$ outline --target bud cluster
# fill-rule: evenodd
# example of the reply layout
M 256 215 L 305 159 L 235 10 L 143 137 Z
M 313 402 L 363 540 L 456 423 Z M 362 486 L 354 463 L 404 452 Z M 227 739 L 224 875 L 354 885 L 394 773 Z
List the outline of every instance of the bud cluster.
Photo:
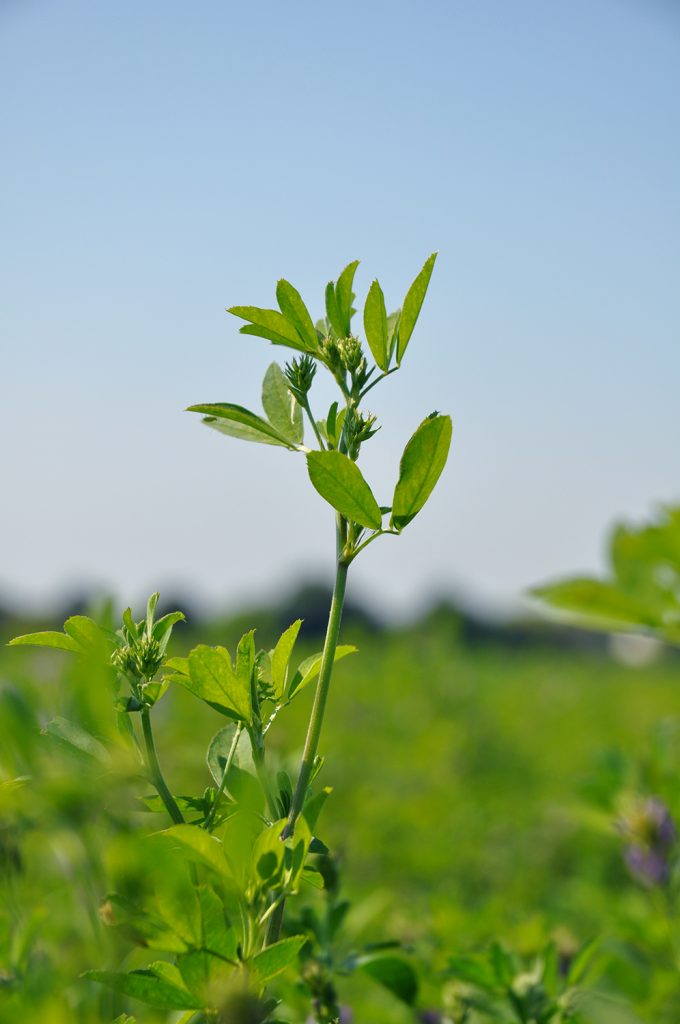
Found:
M 349 457 L 355 461 L 358 457 L 361 445 L 375 435 L 379 427 L 375 427 L 376 421 L 376 416 L 368 412 L 362 412 L 350 406 L 345 419 L 344 428 L 345 441 Z
M 112 662 L 117 669 L 140 680 L 150 680 L 162 665 L 162 655 L 158 641 L 144 634 L 139 640 L 116 649 L 111 656 Z
M 677 838 L 676 828 L 668 808 L 659 798 L 651 797 L 638 802 L 630 808 L 619 823 L 621 829 L 628 841 L 624 854 L 626 865 L 637 880 L 647 886 L 653 887 L 666 885 L 670 880 L 672 864 L 671 857 Z
M 301 405 L 305 404 L 307 395 L 312 385 L 316 371 L 316 361 L 304 353 L 301 357 L 292 360 L 291 364 L 286 364 L 284 370 L 290 392 Z

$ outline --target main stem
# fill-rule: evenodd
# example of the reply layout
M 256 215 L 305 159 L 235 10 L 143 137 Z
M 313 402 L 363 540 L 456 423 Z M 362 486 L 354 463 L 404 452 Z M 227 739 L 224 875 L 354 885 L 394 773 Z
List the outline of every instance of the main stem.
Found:
M 177 804 L 166 783 L 161 770 L 156 750 L 152 728 L 149 707 L 143 707 L 141 713 L 142 726 L 145 744 L 147 766 L 151 776 L 151 780 L 157 791 L 170 817 L 175 824 L 182 824 L 185 820 L 180 809 Z
M 293 834 L 296 822 L 302 810 L 316 757 L 330 685 L 342 616 L 348 568 L 348 563 L 338 560 L 335 582 L 321 664 L 300 768 L 287 822 L 282 834 L 282 839 L 286 839 Z

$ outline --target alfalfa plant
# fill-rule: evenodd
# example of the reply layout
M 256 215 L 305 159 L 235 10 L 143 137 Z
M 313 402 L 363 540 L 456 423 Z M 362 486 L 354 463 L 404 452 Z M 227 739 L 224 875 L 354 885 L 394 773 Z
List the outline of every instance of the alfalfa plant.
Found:
M 236 305 L 228 311 L 246 322 L 240 333 L 261 338 L 295 353 L 284 367 L 272 362 L 265 375 L 262 390 L 263 416 L 226 401 L 190 406 L 210 428 L 239 439 L 277 446 L 305 457 L 311 484 L 333 510 L 336 525 L 335 580 L 323 651 L 299 663 L 292 659 L 301 621 L 293 622 L 270 651 L 256 650 L 254 630 L 241 637 L 234 660 L 226 647 L 198 645 L 185 657 L 167 657 L 167 645 L 180 611 L 156 619 L 157 595 L 153 595 L 141 622 L 126 611 L 119 632 L 106 632 L 85 616 L 68 619 L 63 632 L 22 635 L 12 643 L 50 646 L 106 661 L 114 678 L 116 707 L 127 740 L 137 747 L 147 775 L 172 823 L 160 836 L 169 851 L 189 863 L 188 883 L 181 900 L 162 894 L 153 906 L 136 906 L 114 895 L 107 899 L 107 916 L 166 957 L 130 972 L 90 971 L 88 977 L 157 1008 L 186 1011 L 182 1021 L 264 1021 L 288 1012 L 269 988 L 271 981 L 303 957 L 302 977 L 319 1023 L 340 1019 L 331 960 L 314 962 L 314 928 L 282 938 L 287 902 L 306 882 L 321 888 L 335 885 L 328 849 L 317 835 L 318 818 L 330 791 L 316 781 L 322 765 L 319 746 L 335 660 L 355 650 L 338 644 L 348 572 L 355 559 L 380 537 L 399 535 L 425 505 L 447 461 L 452 430 L 450 417 L 434 412 L 425 418 L 405 447 L 390 505 L 380 504 L 357 464 L 363 449 L 379 429 L 375 416 L 363 408 L 369 392 L 400 368 L 415 328 L 435 262 L 431 255 L 412 284 L 399 311 L 388 315 L 380 283 L 372 282 L 363 307 L 364 345 L 353 329 L 355 261 L 325 288 L 325 316 L 315 323 L 296 288 L 283 279 L 276 286 L 278 310 Z M 207 762 L 215 784 L 201 796 L 181 799 L 168 787 L 157 755 L 152 724 L 153 708 L 172 684 L 181 685 L 227 720 L 208 745 Z M 302 758 L 295 778 L 272 770 L 267 757 L 267 737 L 272 726 L 306 687 L 316 682 Z M 411 966 L 391 950 L 357 950 L 343 959 L 342 970 L 361 969 L 409 1004 L 415 1002 L 417 985 Z M 312 391 L 318 371 L 331 374 L 339 396 L 319 418 Z M 85 748 L 99 742 L 75 725 L 60 723 L 61 739 Z M 336 910 L 328 935 L 340 924 L 342 913 Z

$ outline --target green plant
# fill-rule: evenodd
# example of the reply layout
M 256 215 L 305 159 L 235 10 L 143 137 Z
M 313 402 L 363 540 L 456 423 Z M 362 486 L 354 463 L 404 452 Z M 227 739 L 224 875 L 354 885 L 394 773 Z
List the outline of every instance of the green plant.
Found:
M 390 506 L 380 506 L 357 464 L 362 448 L 378 430 L 376 417 L 362 407 L 368 392 L 400 367 L 415 326 L 436 258 L 431 255 L 408 291 L 401 310 L 388 316 L 380 284 L 372 282 L 364 306 L 364 332 L 375 366 L 352 330 L 356 261 L 326 288 L 326 316 L 315 324 L 296 289 L 283 279 L 277 286 L 278 310 L 234 306 L 230 311 L 247 322 L 241 330 L 299 353 L 283 369 L 274 362 L 265 373 L 262 392 L 264 417 L 231 403 L 193 405 L 208 426 L 233 437 L 277 446 L 305 455 L 311 484 L 334 510 L 336 525 L 336 576 L 323 651 L 296 663 L 293 657 L 301 621 L 293 622 L 271 650 L 257 650 L 253 629 L 240 638 L 234 660 L 225 646 L 198 645 L 185 657 L 168 656 L 173 628 L 185 617 L 178 611 L 156 618 L 158 593 L 149 599 L 145 618 L 137 622 L 128 608 L 118 631 L 104 629 L 84 615 L 67 619 L 63 632 L 29 633 L 11 643 L 55 648 L 76 654 L 109 678 L 123 746 L 134 749 L 157 796 L 145 800 L 151 810 L 164 809 L 172 824 L 152 839 L 158 857 L 153 899 L 132 899 L 119 892 L 106 898 L 102 917 L 142 947 L 162 953 L 162 959 L 129 971 L 92 970 L 87 977 L 160 1010 L 182 1010 L 186 1021 L 259 1022 L 286 1011 L 269 985 L 303 956 L 302 980 L 319 1022 L 337 1021 L 340 1013 L 329 981 L 326 998 L 319 995 L 319 974 L 310 968 L 315 937 L 312 925 L 282 938 L 287 902 L 306 884 L 333 892 L 327 846 L 316 836 L 318 818 L 331 791 L 316 782 L 323 764 L 318 751 L 334 663 L 355 649 L 338 643 L 349 565 L 378 537 L 399 535 L 425 505 L 444 467 L 451 440 L 451 419 L 433 412 L 420 424 L 405 448 Z M 168 786 L 157 755 L 152 720 L 154 709 L 172 684 L 183 687 L 227 720 L 208 745 L 207 762 L 214 784 L 199 795 L 179 796 Z M 293 776 L 267 756 L 267 736 L 281 714 L 313 682 L 315 691 L 301 763 Z M 411 966 L 391 950 L 355 950 L 342 969 L 362 970 L 411 1005 L 418 986 Z M 59 718 L 49 726 L 61 742 L 106 764 L 110 750 L 80 725 Z M 340 395 L 319 421 L 313 413 L 311 393 L 318 368 L 331 374 Z M 312 428 L 313 448 L 304 443 L 304 417 Z

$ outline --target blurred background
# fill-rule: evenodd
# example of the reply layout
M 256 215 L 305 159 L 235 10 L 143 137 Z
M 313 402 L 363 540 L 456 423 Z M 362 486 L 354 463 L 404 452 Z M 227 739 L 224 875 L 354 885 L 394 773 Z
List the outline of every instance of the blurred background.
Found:
M 678 305 L 680 8 L 671 0 L 411 2 L 323 4 L 127 2 L 3 0 L 0 10 L 2 244 L 0 248 L 4 499 L 0 505 L 2 602 L 43 610 L 93 588 L 140 600 L 152 589 L 180 592 L 206 608 L 230 607 L 285 592 L 301 579 L 330 578 L 333 524 L 294 456 L 213 435 L 182 410 L 196 401 L 234 401 L 257 409 L 263 370 L 286 353 L 257 338 L 242 339 L 225 305 L 272 305 L 277 277 L 291 279 L 316 315 L 321 313 L 325 282 L 359 257 L 358 299 L 377 275 L 393 309 L 430 251 L 441 252 L 405 370 L 373 395 L 384 429 L 365 452 L 366 473 L 383 502 L 391 492 L 403 444 L 422 417 L 436 407 L 454 416 L 453 454 L 438 495 L 401 543 L 375 545 L 355 567 L 352 589 L 387 617 L 409 616 L 436 594 L 455 594 L 480 607 L 504 611 L 533 582 L 565 571 L 598 569 L 604 530 L 614 514 L 644 515 L 653 501 L 676 498 L 680 453 Z

